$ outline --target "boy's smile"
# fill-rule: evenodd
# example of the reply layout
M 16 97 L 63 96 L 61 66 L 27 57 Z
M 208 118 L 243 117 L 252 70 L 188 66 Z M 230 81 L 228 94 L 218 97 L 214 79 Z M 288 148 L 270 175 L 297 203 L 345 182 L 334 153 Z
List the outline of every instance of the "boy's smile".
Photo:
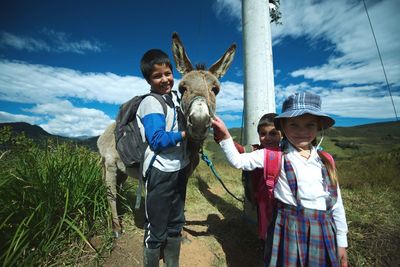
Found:
M 166 94 L 170 93 L 173 87 L 174 83 L 173 74 L 171 69 L 165 64 L 156 64 L 153 66 L 153 70 L 151 74 L 148 82 L 149 82 L 152 91 L 161 94 Z
M 259 128 L 259 137 L 260 143 L 264 148 L 269 147 L 274 147 L 278 146 L 281 138 L 281 136 L 280 132 L 276 129 L 274 125 L 264 125 Z

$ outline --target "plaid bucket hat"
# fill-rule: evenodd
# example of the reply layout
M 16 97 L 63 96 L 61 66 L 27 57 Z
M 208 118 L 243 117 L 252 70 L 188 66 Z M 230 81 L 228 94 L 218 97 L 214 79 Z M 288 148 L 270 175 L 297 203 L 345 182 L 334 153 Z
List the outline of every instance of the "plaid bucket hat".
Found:
M 287 118 L 291 118 L 300 116 L 306 114 L 310 114 L 319 117 L 321 124 L 318 130 L 327 129 L 334 125 L 335 120 L 328 115 L 321 112 L 321 99 L 318 95 L 308 92 L 302 92 L 291 95 L 283 102 L 282 109 L 282 113 L 276 117 L 275 116 L 274 122 L 275 126 L 278 130 L 282 130 L 281 123 L 282 119 Z

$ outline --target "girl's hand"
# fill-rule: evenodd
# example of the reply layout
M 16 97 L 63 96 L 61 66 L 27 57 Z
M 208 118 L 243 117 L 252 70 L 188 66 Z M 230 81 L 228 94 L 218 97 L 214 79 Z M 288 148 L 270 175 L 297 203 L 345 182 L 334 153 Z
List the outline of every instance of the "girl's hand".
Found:
M 214 131 L 214 140 L 218 143 L 223 140 L 231 137 L 229 132 L 224 123 L 219 117 L 215 116 L 215 117 L 212 121 L 212 127 Z
M 345 247 L 338 247 L 339 258 L 340 262 L 340 266 L 343 267 L 348 267 L 348 265 L 347 252 Z

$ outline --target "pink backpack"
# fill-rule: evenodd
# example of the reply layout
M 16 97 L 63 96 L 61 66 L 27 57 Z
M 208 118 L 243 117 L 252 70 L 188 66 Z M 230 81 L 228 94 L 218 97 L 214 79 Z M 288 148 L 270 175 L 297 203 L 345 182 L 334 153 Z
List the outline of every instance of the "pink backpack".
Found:
M 260 188 L 258 192 L 259 196 L 257 197 L 259 210 L 259 220 L 258 226 L 259 236 L 265 240 L 268 227 L 271 222 L 274 205 L 274 188 L 279 176 L 281 168 L 282 162 L 282 151 L 278 148 L 264 148 L 264 179 L 266 188 Z M 321 153 L 331 162 L 332 166 L 335 166 L 334 160 L 332 156 L 328 153 L 324 151 L 318 151 Z

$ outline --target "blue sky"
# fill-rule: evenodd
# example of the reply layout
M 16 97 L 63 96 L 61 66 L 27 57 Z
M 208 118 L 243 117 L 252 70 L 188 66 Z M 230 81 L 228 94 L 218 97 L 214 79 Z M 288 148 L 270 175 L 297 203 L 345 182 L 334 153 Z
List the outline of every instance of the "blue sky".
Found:
M 185 46 L 192 63 L 205 63 L 208 67 L 217 60 L 232 43 L 238 44 L 236 56 L 226 75 L 221 79 L 222 89 L 217 98 L 217 112 L 225 121 L 229 127 L 240 127 L 243 107 L 243 63 L 240 0 L 214 0 L 191 1 L 190 5 L 185 0 L 155 1 L 81 1 L 15 0 L 0 2 L 0 122 L 10 122 L 23 121 L 40 126 L 52 134 L 70 136 L 99 135 L 115 118 L 119 105 L 135 95 L 147 92 L 150 88 L 140 75 L 139 62 L 142 54 L 150 48 L 161 48 L 171 56 L 171 36 L 174 31 L 178 32 Z M 274 77 L 277 113 L 285 97 L 295 92 L 307 90 L 320 94 L 323 99 L 323 109 L 337 120 L 337 126 L 348 126 L 374 122 L 395 120 L 395 115 L 374 41 L 362 1 L 355 0 L 319 1 L 306 0 L 300 1 L 281 0 L 282 25 L 272 25 Z M 398 115 L 400 111 L 400 0 L 365 0 L 379 46 Z M 175 70 L 176 85 L 181 77 Z

